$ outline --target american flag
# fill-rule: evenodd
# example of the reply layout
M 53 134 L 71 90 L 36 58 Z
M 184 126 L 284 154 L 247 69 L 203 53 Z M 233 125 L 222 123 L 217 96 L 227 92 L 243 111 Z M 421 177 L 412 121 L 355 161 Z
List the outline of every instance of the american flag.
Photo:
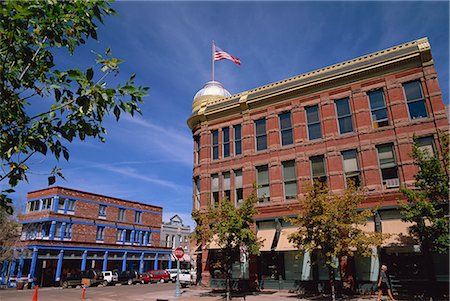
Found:
M 235 64 L 240 65 L 241 63 L 239 59 L 232 56 L 228 53 L 224 51 L 215 45 L 214 46 L 214 61 L 225 59 L 227 59 L 233 61 Z

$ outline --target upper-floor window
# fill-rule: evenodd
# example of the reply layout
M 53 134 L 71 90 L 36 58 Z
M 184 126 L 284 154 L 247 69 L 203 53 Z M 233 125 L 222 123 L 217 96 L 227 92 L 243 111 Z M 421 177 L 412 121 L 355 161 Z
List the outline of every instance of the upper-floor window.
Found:
M 218 134 L 219 136 L 218 130 L 214 130 L 213 132 L 212 130 L 212 159 L 215 160 L 219 158 L 219 141 Z
M 194 148 L 195 164 L 199 164 L 200 160 L 200 136 L 198 135 L 196 136 L 194 136 Z
M 51 210 L 52 208 L 53 202 L 53 198 L 44 198 L 46 199 L 42 199 L 42 204 L 41 209 L 42 211 Z
M 310 157 L 311 168 L 312 178 L 314 183 L 319 182 L 326 182 L 327 177 L 326 176 L 325 160 L 323 155 L 319 155 L 321 156 L 316 156 Z
M 194 208 L 196 209 L 200 209 L 200 178 L 198 177 L 197 176 L 194 180 Z
M 67 211 L 74 211 L 75 209 L 76 200 L 71 199 L 67 199 Z
M 264 166 L 260 166 L 256 167 L 257 171 L 257 196 L 264 201 L 270 201 L 270 191 L 269 172 L 268 165 L 262 165 Z
M 353 132 L 352 115 L 349 102 L 349 98 L 342 98 L 344 99 L 337 100 L 335 101 L 340 134 L 344 134 L 346 133 Z
M 255 123 L 255 128 L 256 146 L 256 150 L 258 151 L 267 149 L 267 139 L 266 126 L 266 122 L 265 118 L 261 118 L 263 119 L 256 120 Z
M 297 197 L 297 180 L 295 168 L 295 160 L 290 160 L 292 161 L 288 161 L 282 162 L 283 170 L 283 177 L 285 200 L 296 199 Z
M 34 201 L 29 201 L 27 204 L 27 209 L 26 211 L 28 212 L 39 211 L 40 201 L 41 200 L 32 200 Z
M 97 227 L 96 240 L 102 241 L 104 240 L 105 228 L 104 226 L 99 226 Z
M 125 230 L 124 241 L 127 242 L 131 242 L 131 234 L 132 230 L 127 230 L 126 232 Z
M 240 169 L 234 171 L 234 182 L 235 196 L 235 200 L 236 204 L 242 203 L 243 201 L 243 186 L 242 173 L 242 169 Z
M 99 207 L 98 216 L 103 217 L 107 216 L 106 215 L 106 210 L 107 206 L 105 205 L 101 205 L 100 203 Z
M 360 185 L 360 173 L 357 155 L 357 151 L 355 149 L 351 150 L 348 150 L 341 153 L 342 155 L 344 171 L 346 182 L 348 183 L 352 182 L 354 186 L 359 187 Z
M 119 208 L 118 211 L 118 219 L 119 221 L 123 221 L 126 220 L 126 209 L 122 208 Z
M 222 129 L 223 150 L 223 157 L 229 157 L 230 155 L 230 132 L 228 127 Z
M 393 144 L 389 143 L 390 144 L 385 144 L 376 146 L 378 154 L 379 164 L 381 172 L 383 183 L 388 187 L 399 187 L 399 180 L 397 166 L 394 153 Z
M 411 119 L 423 118 L 427 117 L 427 111 L 425 101 L 422 90 L 421 83 L 418 79 L 414 81 L 403 84 L 403 88 L 405 92 L 409 113 Z
M 224 197 L 225 197 L 229 200 L 231 200 L 230 180 L 230 172 L 225 172 L 222 174 L 223 180 L 223 184 L 222 182 L 223 187 Z
M 308 130 L 308 134 L 309 140 L 311 140 L 318 139 L 322 137 L 320 119 L 319 113 L 319 109 L 318 105 L 314 105 L 314 106 L 305 107 L 307 120 Z
M 288 145 L 293 143 L 293 135 L 291 119 L 291 113 L 289 112 L 284 112 L 286 113 L 279 114 L 279 119 L 281 138 L 281 143 L 284 147 L 284 145 Z
M 415 141 L 415 142 L 419 150 L 424 153 L 425 156 L 429 158 L 434 156 L 435 154 L 435 149 L 433 136 L 429 136 L 425 137 L 416 138 Z
M 116 241 L 121 242 L 124 240 L 124 236 L 125 230 L 123 229 L 117 229 L 117 234 Z
M 137 223 L 142 223 L 142 212 L 140 211 L 135 211 L 134 222 Z
M 383 90 L 379 89 L 377 90 L 371 91 L 367 93 L 369 98 L 371 111 L 372 120 L 373 128 L 377 128 L 387 126 L 389 125 L 389 122 L 387 110 L 385 102 Z
M 219 201 L 219 178 L 218 174 L 213 174 L 211 177 L 211 182 L 212 202 L 212 206 L 214 206 L 218 205 Z
M 239 124 L 233 126 L 234 132 L 234 151 L 235 155 L 239 155 L 242 154 L 242 142 L 241 125 Z
M 68 223 L 65 225 L 64 232 L 64 238 L 72 238 L 72 225 L 74 224 L 70 223 Z
M 59 198 L 58 203 L 58 212 L 64 212 L 65 204 L 65 199 L 63 198 Z
M 45 237 L 49 237 L 50 235 L 51 226 L 51 222 L 47 222 L 49 223 L 44 223 L 42 226 L 42 236 Z

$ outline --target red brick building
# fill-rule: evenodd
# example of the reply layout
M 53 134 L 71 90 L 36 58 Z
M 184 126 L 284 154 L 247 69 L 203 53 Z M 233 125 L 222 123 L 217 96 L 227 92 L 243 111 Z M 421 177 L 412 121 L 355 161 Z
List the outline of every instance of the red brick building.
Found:
M 265 239 L 260 257 L 245 268 L 237 261 L 232 277 L 252 279 L 256 273 L 265 287 L 290 289 L 304 282 L 326 280 L 328 273 L 319 265 L 311 267 L 311 253 L 298 257 L 294 247 L 288 242 L 287 237 L 294 229 L 284 218 L 291 216 L 299 209 L 297 199 L 304 197 L 306 190 L 305 183 L 318 179 L 326 182 L 332 191 L 342 191 L 349 180 L 367 188 L 369 197 L 362 207 L 380 207 L 377 213 L 367 225 L 367 230 L 394 234 L 379 251 L 374 250 L 372 258 L 354 257 L 356 279 L 360 287 L 370 287 L 377 281 L 380 260 L 395 266 L 398 278 L 411 278 L 416 271 L 412 264 L 420 265 L 420 248 L 408 235 L 407 229 L 409 225 L 401 221 L 397 200 L 405 198 L 399 191 L 400 186 L 413 187 L 416 168 L 410 155 L 414 136 L 421 147 L 435 153 L 441 153 L 441 143 L 437 130 L 448 131 L 448 121 L 428 40 L 423 38 L 281 81 L 232 95 L 218 82 L 210 82 L 194 96 L 192 114 L 188 120 L 194 138 L 193 207 L 202 210 L 226 197 L 237 204 L 252 191 L 254 183 L 258 184 L 258 195 L 265 200 L 257 204 L 259 213 L 255 219 L 258 236 Z M 210 265 L 217 253 L 210 249 L 202 251 L 202 283 L 214 285 L 220 282 Z M 443 260 L 448 263 L 448 258 L 436 258 L 437 274 L 443 279 L 448 279 L 448 270 L 441 268 Z
M 141 272 L 171 266 L 172 262 L 169 248 L 160 247 L 160 229 L 162 222 L 162 208 L 157 206 L 61 187 L 54 187 L 30 192 L 27 197 L 27 204 L 25 213 L 19 215 L 19 221 L 22 225 L 21 240 L 22 244 L 16 251 L 16 259 L 11 262 L 3 262 L 2 276 L 4 283 L 13 276 L 37 278 L 37 284 L 50 285 L 57 284 L 67 274 L 89 269 L 104 270 L 135 270 Z

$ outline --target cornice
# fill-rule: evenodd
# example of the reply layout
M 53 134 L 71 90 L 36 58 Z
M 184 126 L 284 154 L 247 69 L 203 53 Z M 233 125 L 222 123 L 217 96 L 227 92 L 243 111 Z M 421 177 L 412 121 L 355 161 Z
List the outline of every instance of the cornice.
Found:
M 353 59 L 316 70 L 263 86 L 224 98 L 217 99 L 212 99 L 205 104 L 202 110 L 193 113 L 187 122 L 189 127 L 192 129 L 198 125 L 201 121 L 214 120 L 235 113 L 241 112 L 245 110 L 266 105 L 266 104 L 290 98 L 294 95 L 307 95 L 310 91 L 318 88 L 322 90 L 337 84 L 342 80 L 355 79 L 366 77 L 371 74 L 376 75 L 380 72 L 388 73 L 392 68 L 397 69 L 403 66 L 413 67 L 428 66 L 433 64 L 430 45 L 426 37 L 409 42 Z

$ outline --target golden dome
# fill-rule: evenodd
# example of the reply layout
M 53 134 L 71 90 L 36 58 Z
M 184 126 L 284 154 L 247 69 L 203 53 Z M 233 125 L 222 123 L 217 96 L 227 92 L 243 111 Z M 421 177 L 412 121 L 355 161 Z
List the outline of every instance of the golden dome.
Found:
M 200 108 L 204 105 L 210 100 L 225 98 L 231 96 L 231 95 L 223 86 L 220 82 L 214 81 L 208 81 L 204 86 L 204 87 L 197 92 L 194 97 L 192 105 L 192 113 L 198 112 Z

